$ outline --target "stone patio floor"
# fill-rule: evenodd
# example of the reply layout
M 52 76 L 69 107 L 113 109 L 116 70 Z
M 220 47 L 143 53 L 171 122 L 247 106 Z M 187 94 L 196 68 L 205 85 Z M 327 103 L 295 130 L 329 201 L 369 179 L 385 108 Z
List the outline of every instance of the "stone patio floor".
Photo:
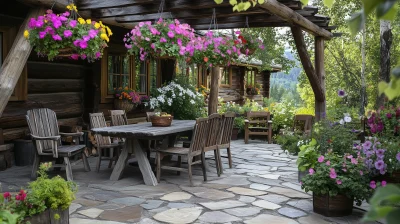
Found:
M 233 168 L 229 169 L 227 159 L 223 158 L 224 172 L 220 177 L 217 176 L 212 152 L 207 154 L 208 172 L 208 181 L 204 183 L 200 166 L 194 166 L 193 177 L 195 187 L 190 187 L 187 173 L 181 173 L 180 177 L 175 172 L 163 171 L 161 176 L 162 182 L 156 187 L 144 185 L 141 174 L 134 159 L 130 160 L 131 165 L 126 168 L 122 179 L 118 181 L 110 181 L 109 177 L 112 170 L 107 167 L 109 161 L 104 161 L 99 173 L 95 172 L 95 166 L 96 158 L 90 158 L 92 172 L 85 172 L 82 165 L 73 166 L 74 179 L 80 187 L 75 200 L 70 207 L 70 224 L 108 224 L 131 223 L 149 224 L 162 223 L 209 223 L 284 224 L 292 224 L 359 223 L 367 205 L 354 208 L 351 216 L 336 218 L 326 217 L 313 213 L 312 196 L 302 191 L 297 179 L 296 156 L 287 155 L 278 145 L 270 144 L 260 141 L 250 141 L 250 144 L 244 144 L 243 140 L 232 141 Z M 14 167 L 0 173 L 0 182 L 2 186 L 2 191 L 17 191 L 29 181 L 31 167 Z M 65 172 L 50 172 L 65 176 Z M 226 150 L 222 150 L 221 154 L 226 156 Z

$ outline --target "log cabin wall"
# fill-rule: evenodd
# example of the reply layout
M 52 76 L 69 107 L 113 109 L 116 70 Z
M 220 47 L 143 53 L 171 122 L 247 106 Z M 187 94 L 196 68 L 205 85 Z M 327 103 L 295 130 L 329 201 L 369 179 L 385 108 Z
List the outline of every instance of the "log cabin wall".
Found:
M 238 103 L 242 103 L 243 97 L 243 80 L 240 76 L 244 76 L 242 67 L 238 66 L 231 66 L 231 73 L 232 71 L 231 78 L 231 84 L 229 85 L 220 85 L 219 92 L 218 96 L 224 98 L 222 99 L 226 102 L 232 101 Z

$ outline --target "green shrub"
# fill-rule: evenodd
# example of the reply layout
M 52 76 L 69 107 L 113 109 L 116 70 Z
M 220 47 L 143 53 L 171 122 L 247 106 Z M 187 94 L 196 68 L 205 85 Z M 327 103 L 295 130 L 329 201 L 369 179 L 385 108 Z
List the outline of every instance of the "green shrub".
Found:
M 276 140 L 277 144 L 281 145 L 281 146 L 283 150 L 287 150 L 289 153 L 297 155 L 297 154 L 300 150 L 298 146 L 299 141 L 303 139 L 304 138 L 298 135 L 292 135 L 288 134 L 286 135 L 278 135 L 276 138 Z

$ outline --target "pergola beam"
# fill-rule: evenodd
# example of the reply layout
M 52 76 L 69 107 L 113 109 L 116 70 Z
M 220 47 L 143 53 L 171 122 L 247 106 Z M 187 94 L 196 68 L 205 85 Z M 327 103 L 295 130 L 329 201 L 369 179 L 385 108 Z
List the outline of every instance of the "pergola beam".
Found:
M 290 23 L 283 21 L 278 21 L 274 22 L 273 21 L 269 22 L 253 22 L 249 24 L 249 27 L 253 28 L 262 27 L 287 27 L 291 25 Z M 226 23 L 220 24 L 218 25 L 218 29 L 227 29 L 242 28 L 246 27 L 246 26 L 245 22 L 239 22 L 235 23 Z M 209 25 L 206 24 L 204 25 L 199 24 L 201 25 L 191 25 L 191 27 L 198 30 L 202 30 L 209 29 Z M 316 24 L 323 26 L 326 24 L 324 23 L 319 23 L 317 22 Z M 213 25 L 212 27 L 211 25 L 211 29 L 214 29 Z
M 279 16 L 284 20 L 294 25 L 297 25 L 308 32 L 309 32 L 315 36 L 320 36 L 326 39 L 330 39 L 334 36 L 330 32 L 318 26 L 305 18 L 301 15 L 289 8 L 275 0 L 267 0 L 269 1 L 265 1 L 265 3 L 260 5 L 260 7 L 268 11 L 272 14 Z
M 137 5 L 141 5 L 152 4 L 156 3 L 159 4 L 161 0 L 105 0 L 77 0 L 76 2 L 79 10 L 97 9 L 108 8 L 119 7 L 123 7 Z

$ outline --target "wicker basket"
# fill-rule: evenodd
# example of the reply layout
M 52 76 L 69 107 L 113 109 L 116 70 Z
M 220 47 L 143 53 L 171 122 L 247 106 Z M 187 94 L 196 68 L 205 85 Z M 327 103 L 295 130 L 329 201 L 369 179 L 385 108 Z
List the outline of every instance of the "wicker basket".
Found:
M 159 127 L 167 127 L 171 125 L 173 118 L 173 116 L 154 116 L 154 114 L 151 118 L 152 126 Z
M 247 55 L 251 55 L 255 53 L 256 49 L 248 49 L 248 51 Z M 246 49 L 248 48 L 240 48 L 240 52 L 245 55 L 246 55 Z
M 70 48 L 64 48 L 57 50 L 59 51 L 59 55 L 56 56 L 58 57 L 71 57 L 72 55 L 72 54 L 76 53 L 73 48 L 69 47 Z
M 114 105 L 115 109 L 120 110 L 125 110 L 126 114 L 127 113 L 133 110 L 136 106 L 136 105 L 131 103 L 130 101 L 126 100 L 115 99 L 114 101 Z
M 316 213 L 329 217 L 336 217 L 347 216 L 352 214 L 353 204 L 354 200 L 344 195 L 337 195 L 332 197 L 328 195 L 317 195 L 313 194 L 313 211 Z

